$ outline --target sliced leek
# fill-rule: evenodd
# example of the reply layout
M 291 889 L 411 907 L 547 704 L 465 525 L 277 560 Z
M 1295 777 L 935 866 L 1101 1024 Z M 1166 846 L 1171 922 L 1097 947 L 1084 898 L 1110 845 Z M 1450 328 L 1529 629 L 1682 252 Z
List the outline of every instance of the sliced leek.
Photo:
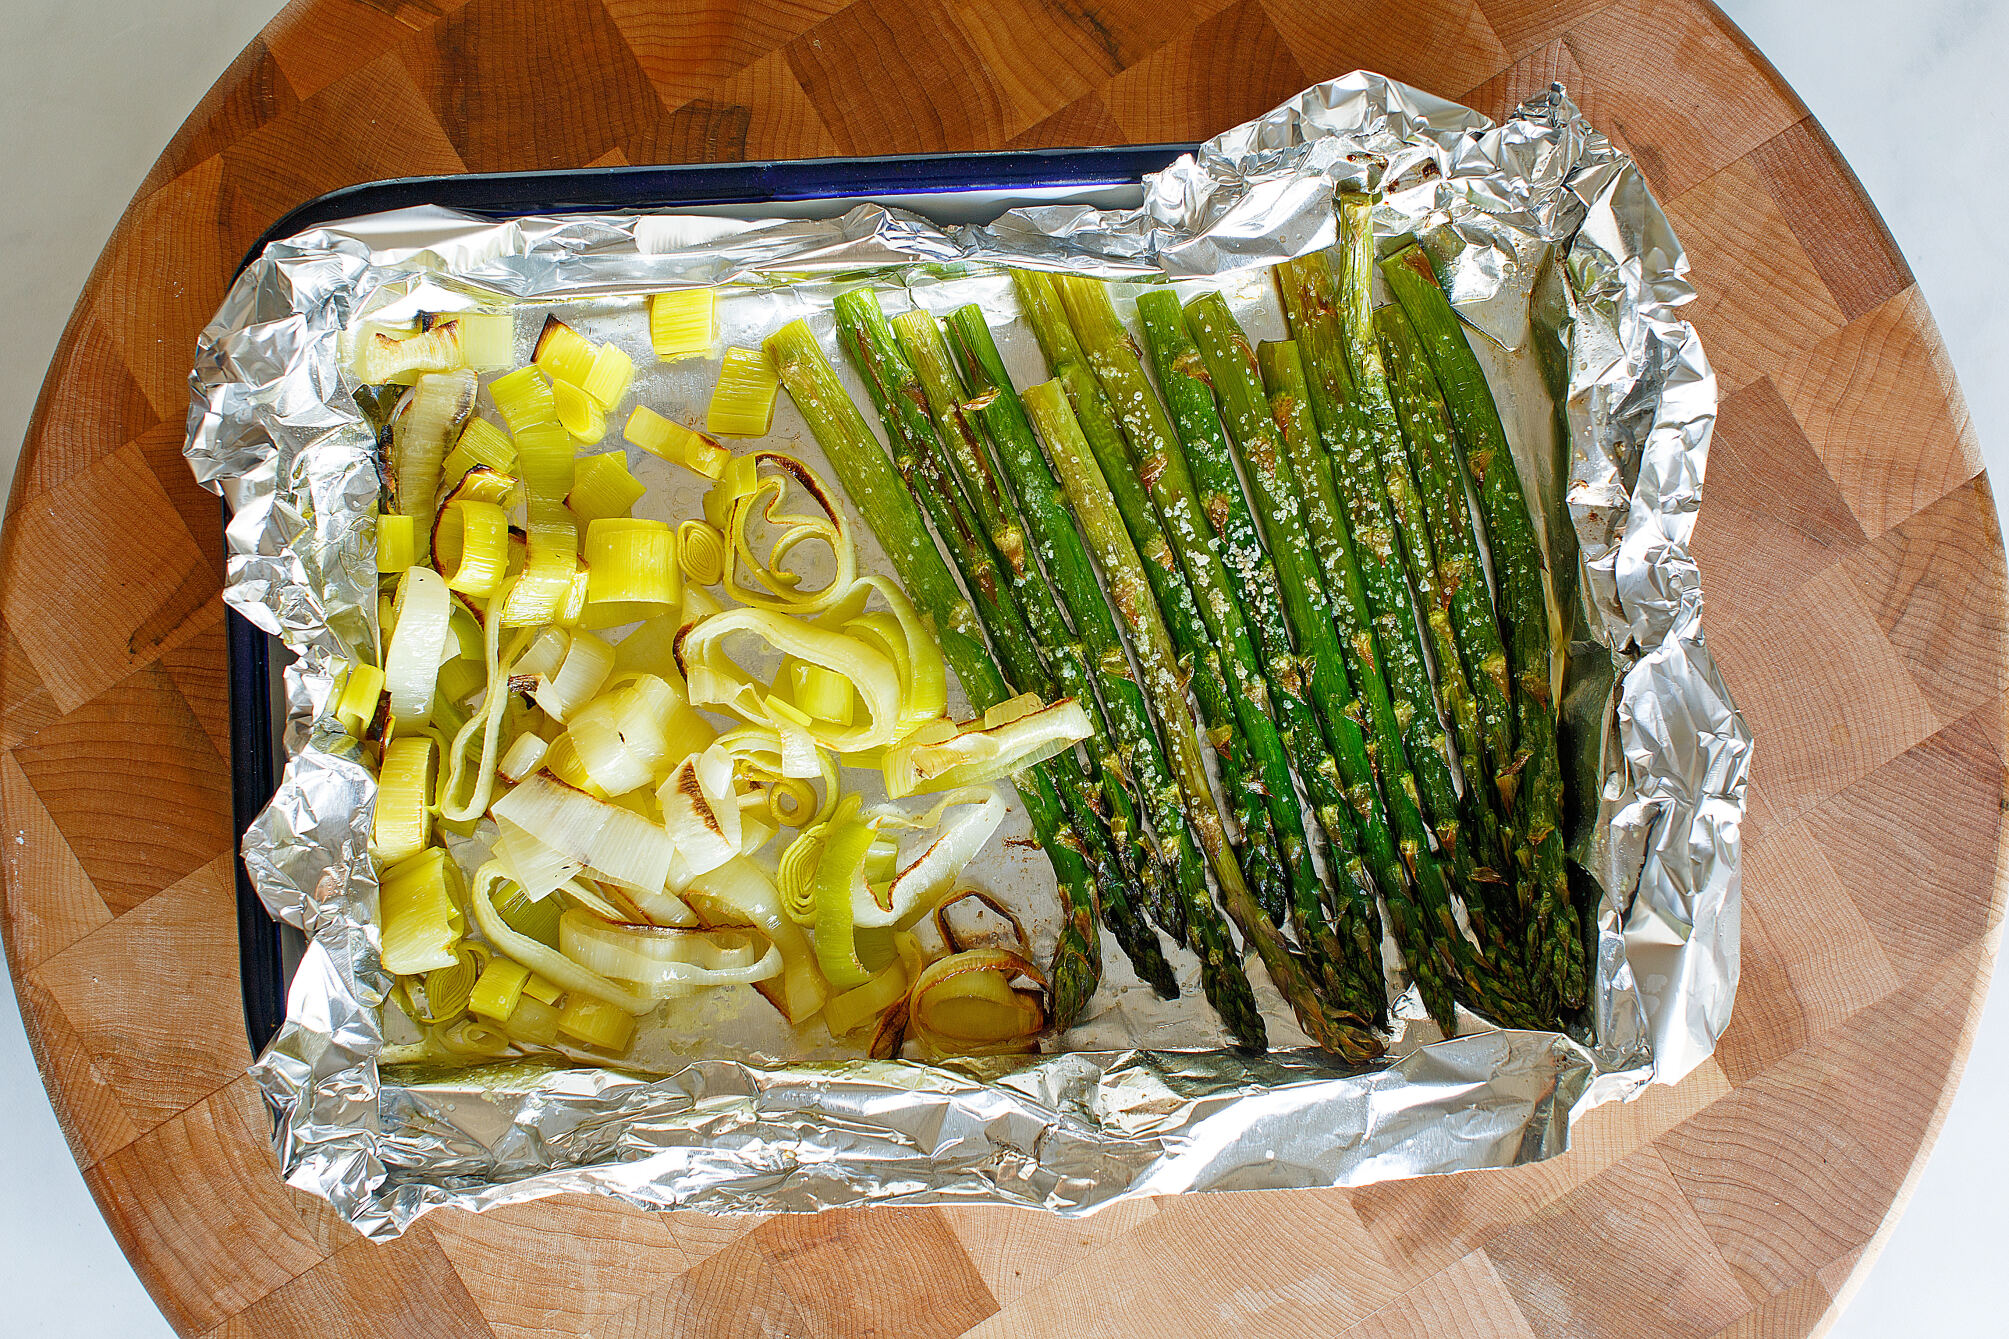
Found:
M 546 772 L 573 789 L 580 790 L 597 799 L 605 800 L 611 798 L 608 792 L 594 781 L 579 756 L 574 739 L 569 731 L 558 736 L 546 751 L 543 767 Z
M 537 676 L 532 693 L 533 700 L 555 721 L 562 723 L 575 711 L 597 695 L 614 667 L 615 654 L 611 645 L 591 633 L 580 631 L 571 635 L 563 660 L 555 673 Z
M 446 1054 L 461 1057 L 498 1057 L 509 1051 L 509 1040 L 504 1032 L 492 1024 L 472 1018 L 462 1018 L 433 1032 L 429 1038 Z
M 567 381 L 554 380 L 551 388 L 556 416 L 560 425 L 583 445 L 596 445 L 604 438 L 607 427 L 605 411 L 584 389 Z
M 441 572 L 451 590 L 484 600 L 496 592 L 505 578 L 509 551 L 509 514 L 497 504 L 461 498 L 450 503 L 441 513 L 441 522 L 434 532 L 449 550 L 440 556 Z
M 449 641 L 452 598 L 445 580 L 435 570 L 414 566 L 402 575 L 392 607 L 393 626 L 390 630 L 384 670 L 393 718 L 401 727 L 420 724 L 429 716 L 439 669 Z
M 828 608 L 851 592 L 856 576 L 856 555 L 841 505 L 810 466 L 780 451 L 759 451 L 733 458 L 705 499 L 706 519 L 725 534 L 727 548 L 723 577 L 725 594 L 745 605 L 806 616 Z M 833 571 L 827 583 L 804 591 L 804 574 L 790 565 L 790 556 L 804 546 L 824 548 Z M 784 510 L 791 482 L 815 503 L 816 512 Z M 760 525 L 773 537 L 765 557 L 758 554 L 753 529 Z
M 589 898 L 579 898 L 580 903 L 612 919 L 638 923 L 643 922 L 671 928 L 690 928 L 700 924 L 699 918 L 683 898 L 666 890 L 654 893 L 625 889 L 620 891 L 625 900 L 633 903 L 632 911 L 594 907 Z M 638 796 L 646 797 L 646 792 L 636 792 Z
M 906 999 L 910 984 L 908 973 L 903 962 L 894 961 L 862 985 L 832 997 L 824 1005 L 824 1018 L 832 1037 L 841 1038 L 877 1021 L 885 1011 Z
M 489 956 L 484 948 L 463 944 L 454 951 L 455 961 L 450 965 L 429 970 L 423 977 L 422 1006 L 418 1003 L 409 987 L 403 992 L 403 1003 L 414 1021 L 427 1025 L 449 1023 L 466 1012 L 472 989 Z
M 706 873 L 741 854 L 741 813 L 734 785 L 732 756 L 715 744 L 699 755 L 682 759 L 658 789 L 666 833 L 677 854 L 669 878 L 669 887 L 680 891 L 697 875 Z
M 679 563 L 684 576 L 702 586 L 716 586 L 723 578 L 727 550 L 725 537 L 719 528 L 704 520 L 692 519 L 681 523 L 677 530 L 677 544 Z
M 777 727 L 770 725 L 747 725 L 718 736 L 717 745 L 733 758 L 736 774 L 768 789 L 767 811 L 777 823 L 800 828 L 826 822 L 839 800 L 840 782 L 835 758 L 810 740 L 806 767 Z M 819 801 L 808 780 L 813 776 L 824 784 L 823 798 Z
M 491 398 L 513 435 L 520 437 L 525 429 L 534 425 L 556 423 L 556 409 L 549 382 L 541 369 L 532 364 L 494 379 L 488 387 Z
M 673 768 L 678 756 L 671 751 L 681 739 L 673 738 L 671 730 L 685 704 L 675 686 L 655 675 L 641 675 L 619 689 L 601 695 L 572 715 L 566 734 L 586 776 L 608 795 L 621 795 L 642 787 L 652 787 Z
M 476 925 L 496 950 L 571 992 L 577 992 L 615 1006 L 635 1016 L 652 1012 L 659 1002 L 645 994 L 611 980 L 578 964 L 565 954 L 511 928 L 498 913 L 494 901 L 495 889 L 508 880 L 498 865 L 492 861 L 478 870 L 469 894 L 469 907 Z
M 504 621 L 511 626 L 528 626 L 557 620 L 578 570 L 577 531 L 568 517 L 531 521 L 528 528 L 526 561 L 503 612 Z
M 432 837 L 430 811 L 435 767 L 435 745 L 425 734 L 408 734 L 393 740 L 386 746 L 380 767 L 372 830 L 372 845 L 377 858 L 385 864 L 393 864 L 417 855 Z
M 767 703 L 773 691 L 735 661 L 726 650 L 727 638 L 747 636 L 801 662 L 823 666 L 847 678 L 856 690 L 866 718 L 846 726 L 813 722 L 806 728 L 821 746 L 840 753 L 883 747 L 897 738 L 902 710 L 901 687 L 897 668 L 889 657 L 854 637 L 793 617 L 767 610 L 740 608 L 705 617 L 684 632 L 678 647 L 679 660 L 693 704 L 722 707 L 755 724 L 774 719 Z
M 628 420 L 623 434 L 628 442 L 670 463 L 680 465 L 708 478 L 718 479 L 732 456 L 728 449 L 701 433 L 666 418 L 645 406 L 637 406 Z
M 826 837 L 832 820 L 828 819 L 804 828 L 783 851 L 778 864 L 777 877 L 781 905 L 788 918 L 797 925 L 810 928 L 817 924 L 817 911 L 815 878 L 823 858 Z M 872 857 L 873 852 L 869 850 L 861 859 L 861 870 Z
M 901 708 L 894 739 L 904 738 L 919 726 L 942 718 L 947 704 L 947 677 L 940 650 L 915 615 L 911 626 L 898 615 L 870 611 L 844 624 L 845 632 L 883 651 L 894 662 L 901 689 Z
M 394 575 L 402 573 L 411 568 L 416 560 L 415 518 L 400 514 L 383 514 L 377 518 L 376 549 L 376 567 L 379 574 Z
M 944 721 L 919 729 L 885 753 L 882 766 L 887 793 L 894 798 L 976 784 L 1000 778 L 1062 753 L 1089 735 L 1091 729 L 1085 710 L 1071 697 L 1048 705 L 1029 693 L 991 708 L 981 720 L 955 724 Z
M 523 460 L 526 453 L 545 463 L 570 461 L 576 455 L 576 445 L 563 427 L 556 421 L 554 409 L 552 417 L 519 425 L 512 429 L 512 446 L 517 456 L 517 473 L 527 473 Z M 561 500 L 570 485 L 570 473 L 563 475 L 563 485 L 545 500 Z M 534 464 L 527 469 L 538 468 Z
M 443 819 L 461 823 L 478 817 L 488 809 L 493 789 L 501 731 L 511 698 L 501 688 L 508 683 L 511 663 L 521 647 L 513 644 L 507 656 L 499 645 L 503 620 L 495 610 L 506 603 L 512 588 L 508 580 L 492 602 L 484 626 L 483 651 L 488 690 L 479 710 L 456 732 L 437 806 Z M 474 757 L 473 780 L 462 791 L 469 758 Z M 470 752 L 476 733 L 482 738 L 478 752 Z
M 577 628 L 585 616 L 590 588 L 590 573 L 582 562 L 575 570 L 553 614 L 553 622 L 568 629 Z
M 414 535 L 418 561 L 424 561 L 429 553 L 427 528 L 431 523 L 448 443 L 457 439 L 473 407 L 477 381 L 471 370 L 421 375 L 400 403 L 392 418 L 387 472 L 395 511 L 421 523 Z
M 682 596 L 681 572 L 676 560 L 676 533 L 667 523 L 629 518 L 594 519 L 588 526 L 585 541 L 585 559 L 590 580 L 582 625 L 589 628 L 609 628 L 654 618 L 680 605 Z
M 667 883 L 675 850 L 666 831 L 628 810 L 596 799 L 540 772 L 498 800 L 491 807 L 492 816 L 515 823 L 528 836 L 567 857 L 583 861 L 586 869 L 618 885 L 650 891 L 662 889 Z
M 695 879 L 685 891 L 686 900 L 713 924 L 750 924 L 765 934 L 782 958 L 781 975 L 755 985 L 793 1025 L 799 1025 L 822 1009 L 830 989 L 818 969 L 813 945 L 801 928 L 783 914 L 775 882 L 754 862 L 741 856 Z
M 772 361 L 764 350 L 738 347 L 725 350 L 720 372 L 707 413 L 706 426 L 710 433 L 723 436 L 764 437 L 771 427 L 779 380 Z
M 530 976 L 529 969 L 516 961 L 499 957 L 492 960 L 482 972 L 473 989 L 468 1006 L 469 1012 L 499 1023 L 507 1020 L 514 1011 L 523 994 L 524 987 Z
M 498 835 L 493 846 L 495 860 L 501 872 L 524 897 L 535 900 L 545 899 L 582 873 L 586 866 L 585 858 L 566 854 L 537 839 L 506 819 L 497 819 Z
M 597 350 L 592 365 L 580 386 L 599 404 L 603 412 L 613 410 L 625 396 L 632 381 L 634 364 L 627 354 L 611 343 L 606 343 Z
M 947 675 L 941 650 L 915 606 L 896 582 L 882 576 L 868 575 L 856 579 L 849 593 L 818 620 L 883 651 L 894 662 L 901 686 L 902 708 L 895 738 L 903 738 L 918 726 L 941 717 L 947 704 Z M 885 611 L 869 610 L 867 606 L 875 594 L 887 607 Z
M 465 365 L 461 325 L 456 319 L 435 322 L 425 331 L 396 335 L 382 329 L 366 329 L 356 338 L 353 359 L 355 375 L 365 385 L 381 385 L 417 373 L 435 373 L 453 370 Z
M 672 998 L 691 988 L 754 983 L 778 976 L 784 968 L 779 951 L 757 928 L 691 929 L 615 924 L 580 909 L 565 912 L 560 924 L 560 946 L 566 956 L 587 969 L 660 998 Z
M 381 958 L 385 970 L 400 975 L 412 975 L 453 967 L 463 928 L 458 896 L 459 873 L 442 848 L 431 847 L 385 868 L 380 880 L 379 899 Z
M 375 719 L 384 688 L 385 680 L 382 669 L 367 663 L 353 663 L 336 685 L 330 696 L 330 709 L 338 721 L 351 736 L 360 739 L 366 735 Z
M 471 417 L 461 432 L 459 440 L 444 462 L 442 474 L 443 482 L 450 485 L 475 465 L 485 465 L 504 474 L 513 471 L 516 457 L 516 447 L 505 433 L 486 418 Z
M 589 1047 L 615 1053 L 626 1051 L 632 1042 L 635 1030 L 635 1019 L 633 1015 L 615 1006 L 586 995 L 574 994 L 566 997 L 557 1019 L 557 1031 Z
M 555 675 L 563 663 L 571 641 L 571 634 L 563 629 L 547 625 L 529 635 L 528 639 L 511 663 L 509 676 L 523 687 L 534 686 L 535 679 Z M 531 684 L 521 684 L 526 678 Z
M 553 947 L 558 944 L 558 922 L 564 908 L 556 897 L 548 896 L 533 900 L 520 886 L 503 885 L 495 898 L 497 912 L 512 929 Z M 548 1003 L 556 998 L 557 988 L 552 985 L 549 997 L 539 994 Z
M 863 868 L 877 835 L 872 826 L 856 818 L 856 796 L 850 796 L 841 804 L 822 839 L 822 848 L 810 881 L 809 895 L 814 911 L 813 935 L 819 966 L 828 982 L 843 991 L 863 986 L 872 975 L 861 960 L 852 921 L 857 892 L 863 888 Z
M 1013 988 L 1014 979 L 1029 979 L 1045 992 L 1045 975 L 1026 959 L 999 949 L 973 949 L 939 959 L 925 967 L 913 981 L 909 997 L 909 1026 L 914 1035 L 936 1053 L 975 1055 L 1011 1053 L 1030 1049 L 1045 1026 L 1046 1013 L 1039 994 Z
M 568 383 L 575 388 L 582 388 L 592 370 L 596 347 L 556 316 L 547 316 L 534 349 L 532 361 L 555 381 Z
M 552 1003 L 540 1000 L 526 991 L 504 1023 L 504 1030 L 512 1040 L 524 1045 L 546 1047 L 555 1045 L 559 1035 L 560 1010 Z
M 883 891 L 870 885 L 871 902 L 854 907 L 853 920 L 859 926 L 893 925 L 904 928 L 933 911 L 950 892 L 956 879 L 1001 825 L 1007 809 L 1001 795 L 990 787 L 980 787 L 953 793 L 929 815 L 925 826 L 940 829 L 924 849 L 901 867 Z M 961 810 L 953 820 L 944 821 L 944 810 Z
M 848 679 L 827 667 L 798 663 L 788 666 L 788 684 L 792 703 L 812 719 L 839 725 L 849 725 L 852 719 L 855 693 Z
M 582 458 L 577 462 L 572 490 L 566 499 L 575 516 L 589 524 L 604 518 L 626 518 L 634 505 L 644 494 L 645 486 L 628 470 L 623 452 L 616 451 Z M 586 558 L 590 566 L 592 560 L 590 549 Z
M 666 362 L 689 357 L 708 357 L 716 342 L 716 290 L 708 288 L 678 289 L 653 295 L 649 304 L 651 342 L 659 359 Z

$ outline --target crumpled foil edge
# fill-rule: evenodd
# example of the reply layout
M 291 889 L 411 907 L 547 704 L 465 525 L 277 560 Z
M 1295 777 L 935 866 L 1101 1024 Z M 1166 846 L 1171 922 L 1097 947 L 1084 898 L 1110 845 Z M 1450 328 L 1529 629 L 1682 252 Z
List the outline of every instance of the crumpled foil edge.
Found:
M 1267 116 L 1229 131 L 1150 179 L 1139 210 L 1050 205 L 1018 209 L 985 227 L 940 228 L 914 215 L 866 204 L 837 219 L 773 221 L 713 244 L 625 214 L 484 221 L 434 209 L 399 220 L 395 243 L 374 246 L 367 227 L 327 227 L 273 244 L 242 273 L 199 341 L 186 452 L 198 479 L 229 499 L 227 601 L 299 657 L 286 673 L 288 765 L 272 802 L 244 835 L 243 857 L 264 904 L 308 936 L 283 1028 L 252 1069 L 275 1114 L 275 1145 L 288 1182 L 322 1197 L 368 1236 L 393 1237 L 431 1208 L 485 1208 L 565 1191 L 600 1191 L 650 1207 L 773 1212 L 865 1203 L 1015 1203 L 1080 1214 L 1126 1197 L 1209 1189 L 1354 1185 L 1403 1176 L 1524 1164 L 1559 1154 L 1583 1111 L 1688 1073 L 1726 1027 L 1737 978 L 1740 831 L 1751 742 L 1703 640 L 1691 534 L 1717 401 L 1715 378 L 1679 308 L 1692 298 L 1685 255 L 1637 169 L 1555 87 L 1502 123 L 1367 72 L 1315 86 Z M 1588 637 L 1605 649 L 1615 679 L 1591 717 L 1605 755 L 1594 825 L 1574 854 L 1602 887 L 1593 1024 L 1585 1037 L 1492 1030 L 1419 1047 L 1376 1072 L 1347 1072 L 1317 1053 L 1108 1051 L 932 1066 L 903 1060 L 772 1069 L 705 1059 L 663 1077 L 517 1061 L 432 1082 L 383 1083 L 376 1068 L 385 977 L 374 946 L 375 877 L 366 851 L 374 778 L 320 710 L 348 648 L 373 636 L 375 573 L 369 527 L 378 492 L 372 435 L 341 389 L 339 336 L 371 291 L 428 269 L 507 297 L 571 296 L 910 262 L 1003 261 L 1117 277 L 1207 275 L 1276 262 L 1332 243 L 1334 186 L 1360 180 L 1388 191 L 1381 213 L 1424 237 L 1467 321 L 1509 350 L 1525 344 L 1535 253 L 1555 258 L 1568 311 L 1566 500 Z

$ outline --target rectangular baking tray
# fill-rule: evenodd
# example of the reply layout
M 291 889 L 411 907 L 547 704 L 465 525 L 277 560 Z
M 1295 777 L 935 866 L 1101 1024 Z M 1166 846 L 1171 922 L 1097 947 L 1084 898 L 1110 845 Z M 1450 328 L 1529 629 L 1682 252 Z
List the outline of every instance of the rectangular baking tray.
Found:
M 942 223 L 987 223 L 1011 208 L 1038 203 L 1087 203 L 1106 208 L 1137 205 L 1143 177 L 1164 167 L 1193 146 L 1164 144 L 1013 152 L 632 167 L 391 179 L 341 188 L 299 206 L 268 229 L 246 255 L 239 273 L 273 241 L 325 224 L 425 204 L 493 218 L 588 212 L 632 211 L 759 217 L 830 217 L 862 202 L 913 210 Z M 234 832 L 242 834 L 271 799 L 284 766 L 281 676 L 287 654 L 280 643 L 232 610 L 226 617 Z M 270 917 L 258 899 L 240 855 L 236 881 L 240 968 L 245 1024 L 251 1051 L 260 1054 L 284 1021 L 289 984 L 304 943 L 298 931 Z

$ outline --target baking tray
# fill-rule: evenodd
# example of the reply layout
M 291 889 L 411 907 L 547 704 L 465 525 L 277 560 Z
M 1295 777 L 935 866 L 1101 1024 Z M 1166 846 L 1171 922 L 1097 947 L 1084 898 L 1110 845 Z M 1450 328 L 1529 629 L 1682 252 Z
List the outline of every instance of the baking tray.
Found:
M 401 178 L 344 187 L 305 203 L 275 222 L 248 251 L 232 279 L 273 241 L 334 221 L 421 205 L 434 205 L 485 217 L 619 211 L 740 214 L 766 216 L 829 216 L 866 202 L 911 209 L 942 222 L 988 222 L 1012 206 L 1082 200 L 1104 206 L 1136 204 L 1143 179 L 1195 146 L 1162 144 L 1034 151 L 654 166 Z M 286 650 L 233 609 L 226 615 L 234 831 L 243 833 L 272 798 L 285 763 L 282 721 L 274 712 Z M 284 1021 L 289 984 L 303 945 L 301 933 L 267 915 L 240 856 L 235 867 L 240 970 L 247 1037 L 253 1054 L 261 1053 Z

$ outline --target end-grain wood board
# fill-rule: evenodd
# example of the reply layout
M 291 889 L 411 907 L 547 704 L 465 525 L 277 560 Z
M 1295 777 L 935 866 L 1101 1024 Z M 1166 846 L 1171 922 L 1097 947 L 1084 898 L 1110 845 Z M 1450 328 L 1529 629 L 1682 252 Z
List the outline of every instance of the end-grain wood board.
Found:
M 7 959 L 55 1109 L 111 1227 L 167 1316 L 184 1335 L 994 1336 L 1802 1336 L 1847 1300 L 1930 1148 L 1964 1062 L 1996 948 L 2004 765 L 2005 561 L 1973 431 L 1933 323 L 1902 257 L 1829 140 L 1785 84 L 1718 11 L 1696 0 L 600 0 L 301 0 L 278 17 L 199 106 L 141 186 L 75 309 L 31 425 L 0 552 L 0 776 Z M 1723 406 L 1697 537 L 1712 645 L 1757 737 L 1745 862 L 1742 992 L 1718 1053 L 1682 1084 L 1589 1114 L 1566 1157 L 1520 1170 L 1330 1191 L 1168 1197 L 1073 1221 L 1006 1209 L 888 1209 L 760 1219 L 645 1214 L 606 1200 L 567 1197 L 480 1216 L 439 1212 L 387 1247 L 366 1242 L 278 1178 L 244 1049 L 234 933 L 219 542 L 214 504 L 179 457 L 193 343 L 249 243 L 292 205 L 349 182 L 410 174 L 1199 139 L 1353 67 L 1370 67 L 1497 115 L 1557 79 L 1639 160 L 1693 257 L 1697 322 L 1722 380 Z

